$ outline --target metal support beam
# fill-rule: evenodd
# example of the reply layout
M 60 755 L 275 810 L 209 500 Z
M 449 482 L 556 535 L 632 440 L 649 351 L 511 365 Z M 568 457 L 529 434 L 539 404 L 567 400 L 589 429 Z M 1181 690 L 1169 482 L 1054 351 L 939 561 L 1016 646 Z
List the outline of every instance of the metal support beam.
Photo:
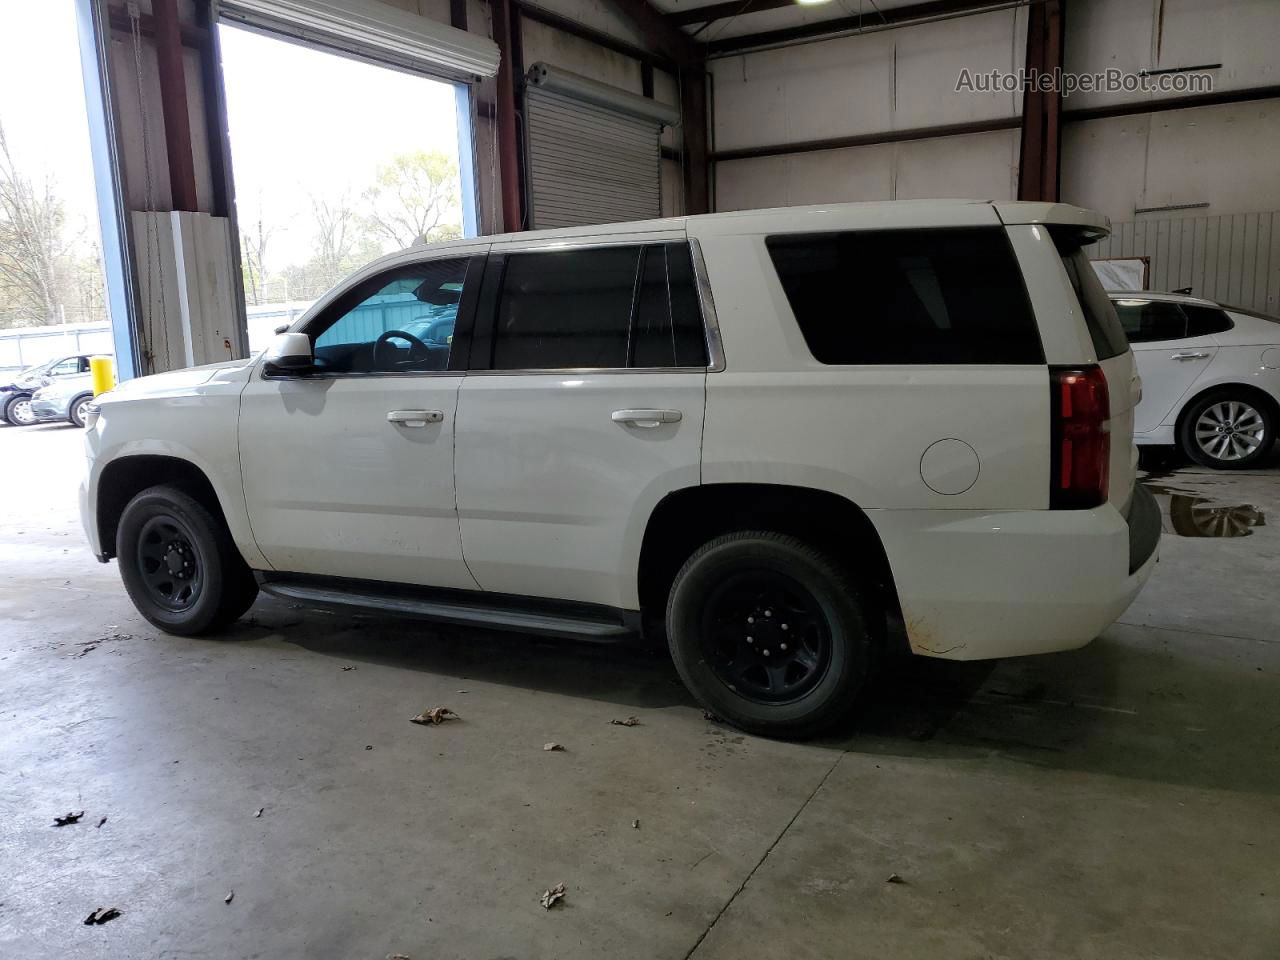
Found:
M 1033 81 L 1023 98 L 1018 186 L 1018 199 L 1057 202 L 1060 198 L 1062 96 L 1058 88 L 1040 89 L 1034 79 L 1053 79 L 1059 75 L 1063 65 L 1065 0 L 1047 0 L 1028 8 L 1028 28 L 1026 50 L 1026 70 Z
M 679 71 L 680 104 L 683 139 L 682 159 L 686 214 L 698 214 L 710 212 L 709 169 L 710 161 L 708 148 L 707 75 L 703 65 L 684 67 Z
M 491 0 L 493 39 L 501 51 L 495 90 L 499 176 L 504 232 L 516 232 L 523 229 L 523 202 L 520 171 L 520 152 L 518 138 L 516 110 L 516 91 L 523 65 L 515 62 L 519 55 L 513 32 L 519 29 L 519 14 L 508 0 Z
M 930 0 L 905 6 L 884 9 L 872 8 L 857 15 L 813 22 L 792 27 L 710 41 L 702 47 L 708 56 L 723 56 L 758 48 L 772 48 L 848 35 L 886 30 L 917 23 L 956 18 L 1037 3 L 1044 0 Z
M 165 132 L 165 143 L 169 169 L 173 210 L 196 212 L 198 208 L 185 75 L 181 31 L 176 0 L 154 0 L 153 17 L 161 102 Z
M 634 25 L 648 45 L 683 67 L 702 61 L 702 52 L 699 44 L 676 25 L 672 23 L 646 0 L 609 0 L 610 5 L 616 8 Z

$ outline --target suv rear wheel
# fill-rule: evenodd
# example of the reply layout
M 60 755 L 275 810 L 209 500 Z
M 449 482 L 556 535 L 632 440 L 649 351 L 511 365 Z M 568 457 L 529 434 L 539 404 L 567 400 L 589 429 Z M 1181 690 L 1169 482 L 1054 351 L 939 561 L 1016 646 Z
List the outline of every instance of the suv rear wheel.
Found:
M 258 594 L 257 583 L 231 539 L 224 523 L 195 498 L 173 486 L 155 486 L 141 492 L 130 501 L 120 517 L 116 546 L 123 582 L 137 610 L 154 625 L 171 634 L 194 635 L 212 632 L 232 622 L 247 610 Z
M 1244 469 L 1255 465 L 1268 455 L 1276 435 L 1275 414 L 1269 405 L 1259 401 L 1247 393 L 1229 388 L 1210 392 L 1193 403 L 1182 418 L 1179 434 L 1180 444 L 1187 456 L 1203 465 L 1220 469 Z
M 92 395 L 85 395 L 74 400 L 70 407 L 69 414 L 69 419 L 71 423 L 78 427 L 85 428 L 85 408 L 93 399 Z
M 797 538 L 769 532 L 737 532 L 710 541 L 695 552 L 676 576 L 667 607 L 667 631 L 672 658 L 686 686 L 709 711 L 746 731 L 772 736 L 795 737 L 813 735 L 844 717 L 853 707 L 871 665 L 873 641 L 863 604 L 848 574 L 827 556 Z

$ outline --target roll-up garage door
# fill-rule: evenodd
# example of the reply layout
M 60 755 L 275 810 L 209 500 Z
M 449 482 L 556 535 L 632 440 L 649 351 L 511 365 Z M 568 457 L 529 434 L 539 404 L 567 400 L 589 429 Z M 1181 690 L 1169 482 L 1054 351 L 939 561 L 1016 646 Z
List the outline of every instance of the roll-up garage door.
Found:
M 377 61 L 399 65 L 453 80 L 467 81 L 496 75 L 499 58 L 498 46 L 490 40 L 413 14 L 376 0 L 223 0 L 218 5 L 219 15 L 228 20 Z
M 532 67 L 526 81 L 524 120 L 526 168 L 531 228 L 549 228 L 654 218 L 661 215 L 659 135 L 663 126 L 676 124 L 679 115 L 676 108 L 539 63 Z

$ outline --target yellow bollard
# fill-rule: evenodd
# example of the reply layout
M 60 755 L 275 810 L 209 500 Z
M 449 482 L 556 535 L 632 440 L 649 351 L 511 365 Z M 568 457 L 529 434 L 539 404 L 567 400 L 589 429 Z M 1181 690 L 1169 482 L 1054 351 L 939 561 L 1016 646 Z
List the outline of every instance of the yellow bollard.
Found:
M 113 388 L 115 384 L 113 369 L 113 359 L 109 356 L 92 356 L 89 360 L 93 391 L 95 397 Z

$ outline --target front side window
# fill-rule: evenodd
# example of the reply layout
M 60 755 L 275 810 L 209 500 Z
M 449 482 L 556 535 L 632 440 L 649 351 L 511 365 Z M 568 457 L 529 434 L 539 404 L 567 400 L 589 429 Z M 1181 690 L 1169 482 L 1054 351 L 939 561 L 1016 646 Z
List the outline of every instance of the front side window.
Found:
M 462 257 L 434 260 L 400 267 L 361 283 L 332 304 L 307 331 L 313 338 L 317 373 L 359 374 L 440 371 L 448 369 L 455 323 L 471 259 Z
M 498 297 L 490 367 L 502 370 L 557 370 L 583 368 L 705 367 L 706 349 L 688 245 L 681 243 L 661 243 L 557 251 L 535 251 L 507 254 Z
M 1000 228 L 960 228 L 931 230 L 893 230 L 770 236 L 765 243 L 795 318 L 814 358 L 825 364 L 1031 364 L 1044 362 L 1038 330 L 1008 238 Z
M 81 372 L 80 358 L 75 357 L 62 360 L 53 367 L 50 372 L 50 376 L 59 377 L 73 375 Z
M 1179 305 L 1171 302 L 1123 298 L 1113 300 L 1116 313 L 1129 341 L 1133 343 L 1163 341 L 1186 338 L 1187 334 L 1187 319 Z

